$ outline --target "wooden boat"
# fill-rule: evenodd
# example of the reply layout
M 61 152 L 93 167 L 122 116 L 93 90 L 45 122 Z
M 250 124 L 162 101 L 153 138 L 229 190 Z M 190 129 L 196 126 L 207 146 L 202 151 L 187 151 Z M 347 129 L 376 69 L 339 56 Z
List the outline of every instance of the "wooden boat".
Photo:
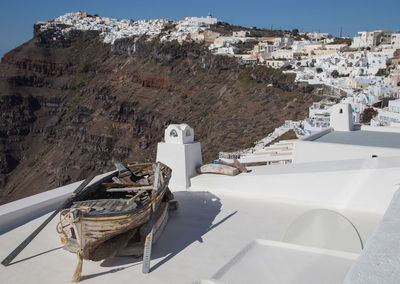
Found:
M 143 244 L 146 236 L 152 200 L 155 205 L 155 229 L 161 229 L 165 226 L 169 201 L 173 199 L 173 194 L 169 191 L 168 184 L 171 174 L 171 169 L 162 163 L 145 163 L 143 164 L 129 164 L 125 167 L 121 165 L 118 166 L 118 175 L 81 195 L 80 200 L 76 201 L 69 207 L 60 212 L 60 220 L 57 225 L 57 230 L 61 237 L 61 241 L 65 244 L 64 248 L 72 252 L 76 252 L 79 259 L 75 280 L 79 281 L 83 259 L 97 261 L 120 254 L 127 255 L 131 251 L 133 255 L 139 256 L 143 253 L 143 249 L 132 249 L 137 244 Z M 128 252 L 124 251 L 129 242 L 131 248 Z

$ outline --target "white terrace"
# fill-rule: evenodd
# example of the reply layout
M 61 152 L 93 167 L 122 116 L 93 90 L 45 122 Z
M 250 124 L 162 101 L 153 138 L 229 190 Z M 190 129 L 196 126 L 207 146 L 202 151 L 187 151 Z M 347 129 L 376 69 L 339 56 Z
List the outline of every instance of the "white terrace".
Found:
M 400 195 L 396 194 L 400 181 L 400 133 L 388 128 L 364 128 L 356 131 L 349 120 L 348 105 L 342 104 L 333 115 L 333 128 L 300 141 L 296 140 L 284 146 L 291 150 L 292 163 L 249 167 L 250 172 L 232 176 L 206 174 L 196 175 L 195 168 L 201 165 L 201 145 L 193 140 L 194 132 L 188 125 L 172 125 L 167 128 L 164 142 L 159 143 L 157 158 L 174 169 L 170 185 L 180 206 L 178 210 L 170 213 L 167 227 L 153 248 L 150 274 L 141 274 L 141 259 L 119 257 L 98 262 L 83 261 L 82 283 L 197 283 L 347 283 L 397 283 L 400 278 L 400 248 L 397 243 L 400 236 Z M 77 256 L 63 250 L 55 229 L 55 218 L 8 267 L 0 266 L 0 283 L 69 283 L 77 262 Z M 41 223 L 80 182 L 7 204 L 0 207 L 0 257 L 4 258 Z

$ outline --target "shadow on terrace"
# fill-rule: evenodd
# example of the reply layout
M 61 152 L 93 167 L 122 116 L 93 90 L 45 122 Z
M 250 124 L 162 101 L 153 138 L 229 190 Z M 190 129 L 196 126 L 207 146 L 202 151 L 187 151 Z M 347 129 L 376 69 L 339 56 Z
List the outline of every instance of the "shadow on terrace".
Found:
M 232 217 L 237 211 L 233 212 L 225 217 L 217 223 L 213 224 L 214 220 L 221 210 L 222 205 L 218 197 L 208 192 L 174 192 L 175 199 L 179 202 L 178 211 L 170 212 L 167 225 L 158 242 L 153 246 L 151 259 L 155 259 L 164 258 L 160 261 L 151 267 L 152 272 L 167 262 L 186 248 L 196 241 L 203 242 L 202 237 L 207 233 Z M 113 267 L 130 264 L 134 266 L 142 263 L 142 258 L 122 257 L 116 257 L 104 260 L 101 264 L 102 267 Z M 121 269 L 115 268 L 100 274 L 115 273 Z M 82 279 L 87 279 L 95 277 L 100 275 L 84 275 Z

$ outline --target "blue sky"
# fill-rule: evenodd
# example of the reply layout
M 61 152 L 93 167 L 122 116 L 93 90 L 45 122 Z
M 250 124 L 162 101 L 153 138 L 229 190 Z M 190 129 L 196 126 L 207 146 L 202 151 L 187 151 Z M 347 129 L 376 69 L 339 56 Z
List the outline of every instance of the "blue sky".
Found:
M 334 35 L 339 35 L 340 26 L 343 30 L 343 35 L 353 37 L 356 32 L 361 30 L 388 29 L 395 31 L 400 31 L 400 0 L 385 0 L 377 1 L 363 0 L 309 1 L 305 0 L 267 1 L 258 1 L 248 0 L 244 1 L 200 0 L 195 1 L 191 0 L 168 1 L 164 0 L 149 1 L 144 0 L 138 1 L 111 0 L 107 1 L 82 0 L 78 1 L 74 0 L 65 1 L 51 0 L 12 0 L 2 0 L 0 7 L 0 57 L 6 52 L 32 38 L 33 24 L 40 20 L 48 20 L 71 11 L 84 11 L 95 14 L 117 18 L 141 19 L 164 18 L 175 20 L 181 19 L 185 16 L 205 16 L 210 12 L 220 20 L 238 25 L 280 29 L 290 29 L 297 28 L 304 31 L 316 31 L 327 32 Z

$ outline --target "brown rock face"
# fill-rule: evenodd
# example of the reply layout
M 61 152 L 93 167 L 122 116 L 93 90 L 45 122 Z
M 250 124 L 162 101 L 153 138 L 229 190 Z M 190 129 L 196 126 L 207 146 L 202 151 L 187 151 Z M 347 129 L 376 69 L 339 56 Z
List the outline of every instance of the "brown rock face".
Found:
M 216 157 L 218 151 L 229 151 L 242 148 L 247 143 L 264 137 L 287 119 L 300 119 L 305 116 L 309 105 L 317 99 L 310 93 L 312 88 L 296 86 L 294 76 L 262 67 L 246 67 L 239 65 L 235 59 L 211 55 L 205 46 L 187 42 L 181 45 L 176 42 L 162 43 L 156 40 L 149 42 L 142 39 L 130 39 L 118 41 L 112 47 L 101 42 L 96 33 L 75 31 L 67 37 L 54 40 L 50 30 L 42 34 L 36 26 L 34 38 L 4 56 L 0 67 L 0 203 L 4 203 L 63 185 L 84 178 L 91 172 L 99 173 L 113 169 L 113 161 L 154 161 L 157 142 L 161 141 L 164 129 L 170 123 L 187 123 L 195 129 L 195 139 L 202 143 L 203 157 L 206 162 Z
M 144 87 L 160 89 L 167 89 L 169 86 L 168 77 L 160 77 L 150 76 L 148 75 L 141 78 L 142 82 L 142 86 Z
M 31 71 L 37 74 L 42 74 L 48 76 L 59 76 L 72 73 L 72 71 L 68 70 L 69 64 L 65 63 L 50 62 L 45 60 L 34 60 L 27 58 L 18 58 L 11 55 L 5 55 L 2 60 L 2 63 L 13 65 L 17 67 L 17 69 L 22 70 Z

